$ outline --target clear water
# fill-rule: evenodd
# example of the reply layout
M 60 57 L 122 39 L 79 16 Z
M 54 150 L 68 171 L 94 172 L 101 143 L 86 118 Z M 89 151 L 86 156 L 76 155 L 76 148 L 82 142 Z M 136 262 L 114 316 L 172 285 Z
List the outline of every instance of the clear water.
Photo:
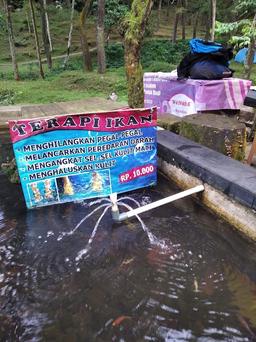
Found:
M 11 184 L 2 176 L 0 180 L 0 341 L 199 341 L 256 341 L 256 248 L 240 237 L 226 224 L 206 211 L 198 204 L 190 199 L 182 200 L 141 215 L 142 219 L 151 232 L 168 247 L 163 249 L 160 244 L 151 244 L 140 223 L 135 219 L 119 224 L 113 224 L 109 210 L 104 216 L 92 243 L 89 253 L 76 260 L 77 256 L 86 246 L 94 227 L 104 208 L 90 217 L 71 235 L 58 239 L 61 233 L 71 231 L 80 220 L 101 204 L 78 203 L 26 210 L 19 187 Z M 160 178 L 158 188 L 137 191 L 129 195 L 142 205 L 178 191 L 170 187 L 166 180 Z M 134 206 L 130 200 L 122 200 L 129 205 Z

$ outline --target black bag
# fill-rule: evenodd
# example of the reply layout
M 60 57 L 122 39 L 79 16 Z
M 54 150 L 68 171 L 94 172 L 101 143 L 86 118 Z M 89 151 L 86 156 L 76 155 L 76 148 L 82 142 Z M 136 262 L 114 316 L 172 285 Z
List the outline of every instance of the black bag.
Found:
M 209 80 L 220 79 L 232 76 L 232 72 L 229 68 L 224 65 L 217 62 L 209 59 L 210 60 L 204 60 L 193 64 L 190 69 L 190 77 L 193 79 L 198 79 Z
M 216 51 L 206 53 L 200 52 L 202 53 L 191 52 L 186 55 L 182 60 L 179 65 L 177 69 L 178 79 L 186 78 L 190 77 L 194 79 L 221 79 L 227 77 L 231 77 L 233 74 L 233 70 L 229 68 L 229 60 L 233 58 L 232 48 L 226 48 L 218 43 L 218 50 Z

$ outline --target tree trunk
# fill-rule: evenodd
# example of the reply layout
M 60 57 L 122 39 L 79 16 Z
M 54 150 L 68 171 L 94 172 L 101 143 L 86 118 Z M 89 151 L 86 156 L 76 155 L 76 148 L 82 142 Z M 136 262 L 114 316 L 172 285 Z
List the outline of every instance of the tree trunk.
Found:
M 215 32 L 216 16 L 216 4 L 217 0 L 211 0 L 211 15 L 212 13 L 211 20 L 212 18 L 211 23 L 211 41 L 214 41 L 215 37 Z
M 182 1 L 182 10 L 181 17 L 182 33 L 182 40 L 185 40 L 186 38 L 186 26 L 185 28 L 186 23 L 185 16 L 186 6 L 186 2 L 183 0 Z
M 162 0 L 159 0 L 158 7 L 158 12 L 157 25 L 157 29 L 161 28 L 160 27 L 161 15 L 162 4 Z
M 209 41 L 210 37 L 210 30 L 209 19 L 208 17 L 206 18 L 205 29 L 206 29 L 205 34 L 205 40 L 208 41 Z
M 140 54 L 141 46 L 143 39 L 147 22 L 153 5 L 153 0 L 133 0 L 132 7 L 129 15 L 128 26 L 125 35 L 125 39 L 124 43 L 125 47 L 125 64 L 126 74 L 128 86 L 128 103 L 130 107 L 143 107 L 144 105 L 143 77 L 142 67 L 140 63 Z
M 31 33 L 31 29 L 30 24 L 28 11 L 26 9 L 26 17 L 28 29 L 29 34 L 31 35 L 32 31 Z
M 45 13 L 46 24 L 47 30 L 47 32 L 50 48 L 51 53 L 53 50 L 50 31 L 49 21 L 47 9 L 47 5 L 46 0 L 43 0 Z
M 169 18 L 170 14 L 170 0 L 168 0 L 167 3 L 166 13 L 166 17 Z
M 172 40 L 172 44 L 176 43 L 177 37 L 177 31 L 179 19 L 179 13 L 177 13 L 176 12 L 175 17 L 173 28 Z
M 39 1 L 40 7 L 40 11 L 42 27 L 42 36 L 44 47 L 44 51 L 46 56 L 48 67 L 51 71 L 52 67 L 52 62 L 50 48 L 48 36 L 47 30 L 47 26 L 45 10 L 44 4 L 43 0 L 41 0 Z
M 93 0 L 85 0 L 85 3 L 82 11 L 80 15 L 80 38 L 83 55 L 83 62 L 84 70 L 89 71 L 93 71 L 92 60 L 88 43 L 86 30 L 85 29 L 86 20 L 88 16 L 92 1 Z
M 185 15 L 183 12 L 181 15 L 182 32 L 182 40 L 185 40 L 186 38 L 185 22 Z
M 256 15 L 255 13 L 254 18 L 252 23 L 251 32 L 252 30 L 252 35 L 250 39 L 250 43 L 248 47 L 247 55 L 244 64 L 245 74 L 245 78 L 250 79 L 251 72 L 253 64 L 254 57 L 256 49 L 255 48 L 256 38 L 256 34 L 254 33 L 256 28 Z
M 16 58 L 15 48 L 14 39 L 13 29 L 11 17 L 10 8 L 7 1 L 3 0 L 4 8 L 6 13 L 7 21 L 7 26 L 9 43 L 13 69 L 14 75 L 15 80 L 17 81 L 20 79 L 19 75 L 18 66 Z
M 69 35 L 68 38 L 68 42 L 66 56 L 63 63 L 63 68 L 65 68 L 67 64 L 69 58 L 70 52 L 71 43 L 72 39 L 73 23 L 74 12 L 74 8 L 75 0 L 72 0 L 71 7 L 70 25 Z
M 98 69 L 98 73 L 103 74 L 101 73 L 105 73 L 106 69 L 105 47 L 105 45 L 104 26 L 105 10 L 105 0 L 98 0 L 98 4 L 97 23 L 97 53 Z
M 193 25 L 193 38 L 196 38 L 197 34 L 197 29 L 198 23 L 199 13 L 197 12 L 195 16 L 195 19 Z
M 36 25 L 34 9 L 33 5 L 32 0 L 29 0 L 29 2 L 31 13 L 33 28 L 35 40 L 36 50 L 39 65 L 39 69 L 40 75 L 44 80 L 44 75 L 41 58 L 40 52 L 39 41 L 37 29 Z

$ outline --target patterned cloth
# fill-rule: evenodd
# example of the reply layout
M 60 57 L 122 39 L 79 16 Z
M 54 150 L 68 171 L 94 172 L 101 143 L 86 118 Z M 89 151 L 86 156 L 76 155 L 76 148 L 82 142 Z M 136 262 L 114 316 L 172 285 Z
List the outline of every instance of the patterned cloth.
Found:
M 249 90 L 251 85 L 251 81 L 234 78 L 230 78 L 219 80 L 195 80 L 191 79 L 181 80 L 177 80 L 177 77 L 169 73 L 144 73 L 144 99 L 145 107 L 157 106 L 159 114 L 169 113 L 180 116 L 184 116 L 202 111 L 226 109 L 240 109 Z

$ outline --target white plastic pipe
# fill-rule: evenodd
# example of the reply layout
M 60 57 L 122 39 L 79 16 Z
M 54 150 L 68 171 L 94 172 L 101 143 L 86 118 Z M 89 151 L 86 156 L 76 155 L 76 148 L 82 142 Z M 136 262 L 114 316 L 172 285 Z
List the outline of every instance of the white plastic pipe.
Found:
M 200 185 L 181 192 L 167 197 L 151 203 L 146 205 L 127 212 L 121 213 L 119 216 L 118 221 L 122 221 L 134 216 L 163 205 L 174 201 L 202 191 L 204 191 L 204 185 Z
M 113 220 L 116 222 L 120 221 L 119 220 L 119 216 L 120 216 L 118 207 L 117 202 L 117 193 L 112 193 L 111 195 L 110 193 L 110 198 L 112 205 L 111 209 L 112 215 Z

